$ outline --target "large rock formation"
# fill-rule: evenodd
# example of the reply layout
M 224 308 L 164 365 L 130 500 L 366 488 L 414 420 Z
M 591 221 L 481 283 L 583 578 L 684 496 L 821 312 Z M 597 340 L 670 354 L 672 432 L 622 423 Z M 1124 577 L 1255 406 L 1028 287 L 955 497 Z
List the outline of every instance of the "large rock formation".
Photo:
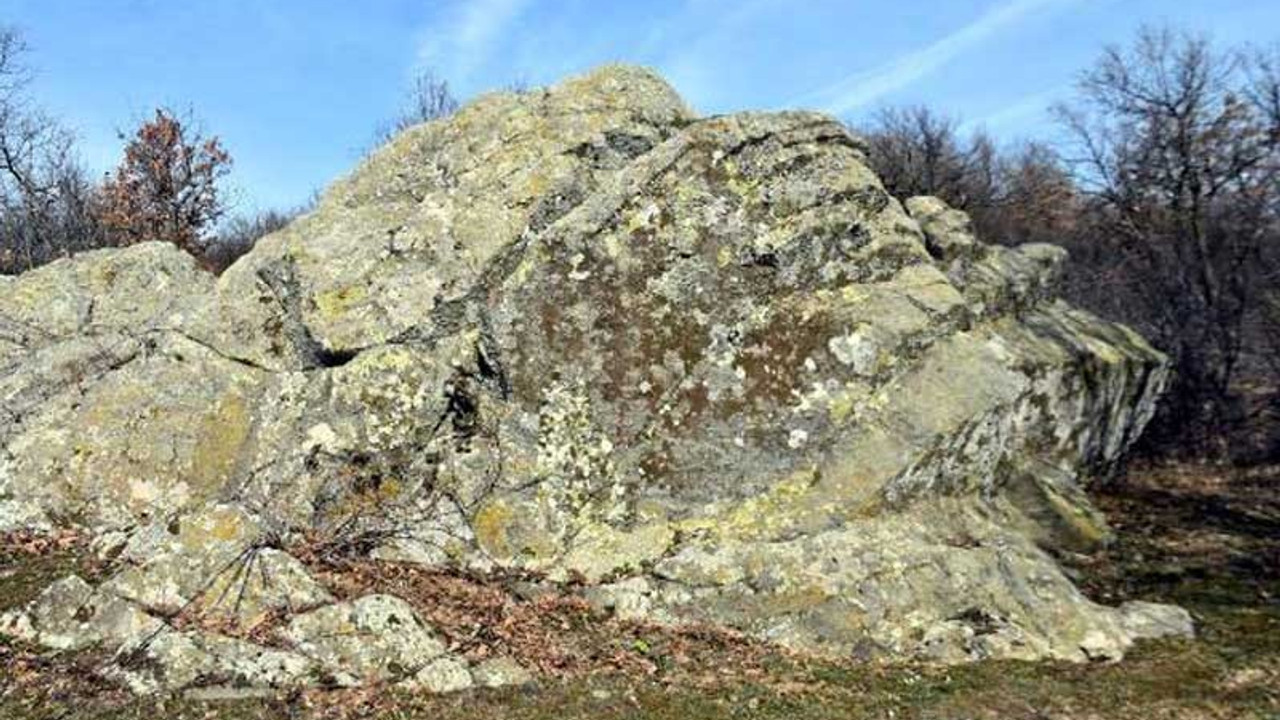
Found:
M 409 129 L 329 190 L 316 210 L 261 243 L 215 282 L 175 248 L 153 244 L 81 254 L 0 283 L 0 530 L 74 524 L 125 544 L 120 571 L 97 588 L 70 579 L 6 622 L 10 632 L 63 648 L 92 638 L 179 668 L 163 674 L 121 670 L 136 689 L 185 685 L 210 672 L 264 685 L 395 676 L 441 690 L 468 685 L 468 672 L 396 598 L 375 596 L 341 607 L 285 551 L 297 533 L 330 534 L 381 558 L 482 569 L 509 568 L 586 581 L 591 599 L 618 612 L 667 622 L 710 621 L 813 652 L 961 660 L 988 657 L 1115 658 L 1136 636 L 1186 630 L 1182 611 L 1161 606 L 1102 607 L 1085 599 L 1052 561 L 1053 550 L 1090 548 L 1109 532 L 1083 490 L 1089 479 L 1106 474 L 1147 422 L 1167 375 L 1167 360 L 1130 330 L 1071 308 L 1053 296 L 1064 253 L 1053 246 L 992 247 L 975 240 L 964 215 L 931 198 L 893 199 L 866 165 L 862 143 L 831 117 L 799 112 L 696 118 L 662 80 L 644 70 L 613 66 L 543 91 L 485 96 L 448 119 Z M 284 649 L 167 626 L 162 620 L 194 605 L 233 615 L 291 613 Z M 67 619 L 69 595 L 102 611 Z

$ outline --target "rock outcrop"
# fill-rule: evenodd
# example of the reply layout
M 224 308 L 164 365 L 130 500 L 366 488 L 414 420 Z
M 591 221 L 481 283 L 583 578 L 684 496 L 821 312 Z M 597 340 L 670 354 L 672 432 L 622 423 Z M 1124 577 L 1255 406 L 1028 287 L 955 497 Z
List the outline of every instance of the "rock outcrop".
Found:
M 399 599 L 379 595 L 339 604 L 286 550 L 300 533 L 333 537 L 382 559 L 583 579 L 594 602 L 624 614 L 670 623 L 713 622 L 812 652 L 959 661 L 988 657 L 1117 658 L 1136 637 L 1189 631 L 1184 612 L 1164 606 L 1103 607 L 1086 599 L 1054 563 L 1052 552 L 1104 543 L 1109 530 L 1084 493 L 1089 479 L 1106 475 L 1147 423 L 1168 374 L 1168 361 L 1133 332 L 1073 308 L 1054 297 L 1064 254 L 1053 246 L 994 247 L 974 238 L 965 215 L 932 198 L 893 199 L 866 165 L 863 144 L 834 119 L 804 111 L 697 118 L 659 78 L 644 70 L 612 66 L 543 91 L 484 96 L 448 119 L 409 129 L 331 188 L 315 210 L 264 241 L 215 281 L 175 248 L 157 244 L 90 252 L 0 282 L 0 530 L 77 525 L 121 546 L 118 572 L 97 587 L 69 578 L 0 628 L 55 648 L 96 642 L 120 649 L 120 676 L 137 690 L 194 686 L 213 678 L 263 686 L 395 679 L 443 691 L 501 674 L 468 670 Z M 241 619 L 275 611 L 290 618 L 279 649 L 164 622 L 192 607 Z

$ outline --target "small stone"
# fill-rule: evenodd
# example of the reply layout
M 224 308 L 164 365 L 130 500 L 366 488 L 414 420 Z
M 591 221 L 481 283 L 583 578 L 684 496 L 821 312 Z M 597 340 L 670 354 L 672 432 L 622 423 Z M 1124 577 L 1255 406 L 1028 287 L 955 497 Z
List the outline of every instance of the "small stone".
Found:
M 29 614 L 20 610 L 10 610 L 0 615 L 0 634 L 12 638 L 33 643 L 37 641 L 38 633 Z
M 96 589 L 77 576 L 71 575 L 50 585 L 23 610 L 0 615 L 0 632 L 56 650 L 78 650 L 101 644 L 111 649 L 155 632 L 164 625 L 161 621 L 148 615 L 134 603 Z
M 802 429 L 792 429 L 789 434 L 787 444 L 792 449 L 798 449 L 804 446 L 808 439 L 808 433 Z
M 313 685 L 317 677 L 315 665 L 309 659 L 298 654 L 261 646 L 242 640 L 196 631 L 182 632 L 167 629 L 121 648 L 117 654 L 117 664 L 107 670 L 108 676 L 121 682 L 138 695 L 180 690 L 216 679 L 217 684 L 251 688 L 291 688 Z
M 1139 601 L 1129 601 L 1120 606 L 1119 613 L 1122 626 L 1134 638 L 1151 639 L 1165 637 L 1180 637 L 1191 638 L 1195 637 L 1195 625 L 1190 613 L 1183 608 L 1173 605 Z
M 498 657 L 480 663 L 472 669 L 472 674 L 476 684 L 481 687 L 493 688 L 524 685 L 533 682 L 533 675 L 526 669 L 514 660 L 508 657 Z
M 454 657 L 443 657 L 433 661 L 414 676 L 407 684 L 438 694 L 454 692 L 470 689 L 474 683 L 472 676 L 465 663 Z
M 170 615 L 182 611 L 205 593 L 221 574 L 241 572 L 251 555 L 250 550 L 265 532 L 258 520 L 241 506 L 229 504 L 210 504 L 173 519 L 153 522 L 136 533 L 125 546 L 120 559 L 132 564 L 104 582 L 103 590 L 136 602 L 151 611 Z
M 624 620 L 639 620 L 649 616 L 654 602 L 650 596 L 652 589 L 650 581 L 644 577 L 632 577 L 614 583 L 601 585 L 587 589 L 584 595 L 596 608 L 611 612 L 618 618 Z

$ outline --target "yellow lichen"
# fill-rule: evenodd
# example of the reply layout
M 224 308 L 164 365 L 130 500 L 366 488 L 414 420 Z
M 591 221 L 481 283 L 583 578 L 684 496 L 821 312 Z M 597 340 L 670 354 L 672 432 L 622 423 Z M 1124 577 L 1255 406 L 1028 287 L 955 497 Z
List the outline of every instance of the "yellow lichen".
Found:
M 732 248 L 728 246 L 723 246 L 718 250 L 717 262 L 719 267 L 727 267 L 733 260 L 734 255 Z
M 242 535 L 245 529 L 240 516 L 234 512 L 220 512 L 215 515 L 208 534 L 211 538 L 224 542 L 228 542 L 236 539 Z
M 341 316 L 366 297 L 367 291 L 363 286 L 353 285 L 318 293 L 315 297 L 315 304 L 321 315 L 327 318 L 333 318 Z
M 777 483 L 765 492 L 706 515 L 687 519 L 677 524 L 678 529 L 686 532 L 707 531 L 726 537 L 741 539 L 752 539 L 769 537 L 790 524 L 810 507 L 816 474 L 811 470 L 804 470 L 793 474 Z
M 513 554 L 508 533 L 508 528 L 514 515 L 510 507 L 500 500 L 495 500 L 488 503 L 477 512 L 472 522 L 472 527 L 477 543 L 484 552 L 496 558 L 510 558 Z
M 224 396 L 201 421 L 192 458 L 192 472 L 197 492 L 207 496 L 217 491 L 230 479 L 243 447 L 249 435 L 252 421 L 246 402 L 238 393 L 233 392 Z
M 644 563 L 653 561 L 662 556 L 674 541 L 675 533 L 667 523 L 661 522 L 642 526 L 629 530 L 622 530 L 604 523 L 590 522 L 583 526 L 575 536 L 575 545 L 566 556 L 563 565 L 566 569 L 583 574 L 588 581 L 596 582 L 614 572 L 639 569 Z

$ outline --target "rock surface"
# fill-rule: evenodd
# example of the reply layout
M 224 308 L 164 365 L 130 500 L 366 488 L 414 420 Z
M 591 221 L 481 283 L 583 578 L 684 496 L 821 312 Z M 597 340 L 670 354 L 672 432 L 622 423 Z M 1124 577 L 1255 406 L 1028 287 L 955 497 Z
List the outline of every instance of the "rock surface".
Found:
M 356 685 L 366 680 L 383 681 L 413 677 L 446 654 L 446 649 L 404 600 L 386 595 L 371 595 L 349 602 L 334 604 L 294 617 L 285 631 L 285 636 L 298 650 L 334 674 L 340 684 Z
M 153 244 L 83 254 L 4 281 L 0 313 L 0 530 L 72 525 L 127 538 L 119 570 L 96 589 L 70 580 L 0 627 L 56 648 L 101 641 L 142 662 L 121 663 L 120 676 L 138 691 L 232 683 L 268 686 L 395 679 L 438 692 L 525 678 L 516 668 L 470 670 L 397 598 L 376 596 L 339 604 L 286 551 L 288 538 L 314 533 L 389 559 L 585 579 L 590 598 L 623 614 L 671 623 L 710 621 L 812 652 L 959 661 L 991 657 L 1117 658 L 1136 637 L 1191 631 L 1176 607 L 1107 608 L 1088 601 L 1059 570 L 1050 553 L 1104 543 L 1109 530 L 1084 491 L 1089 479 L 1106 475 L 1145 426 L 1168 376 L 1168 361 L 1133 332 L 1070 307 L 1054 297 L 1064 253 L 1053 246 L 992 247 L 973 237 L 967 217 L 932 198 L 893 199 L 866 165 L 862 142 L 833 119 L 804 111 L 697 118 L 659 77 L 638 68 L 608 67 L 542 91 L 484 96 L 448 119 L 408 129 L 329 190 L 315 210 L 264 241 L 215 281 L 175 248 Z M 282 650 L 161 622 L 191 608 L 245 622 L 272 612 L 291 616 Z M 67 599 L 95 595 L 121 605 L 105 625 L 66 620 Z

